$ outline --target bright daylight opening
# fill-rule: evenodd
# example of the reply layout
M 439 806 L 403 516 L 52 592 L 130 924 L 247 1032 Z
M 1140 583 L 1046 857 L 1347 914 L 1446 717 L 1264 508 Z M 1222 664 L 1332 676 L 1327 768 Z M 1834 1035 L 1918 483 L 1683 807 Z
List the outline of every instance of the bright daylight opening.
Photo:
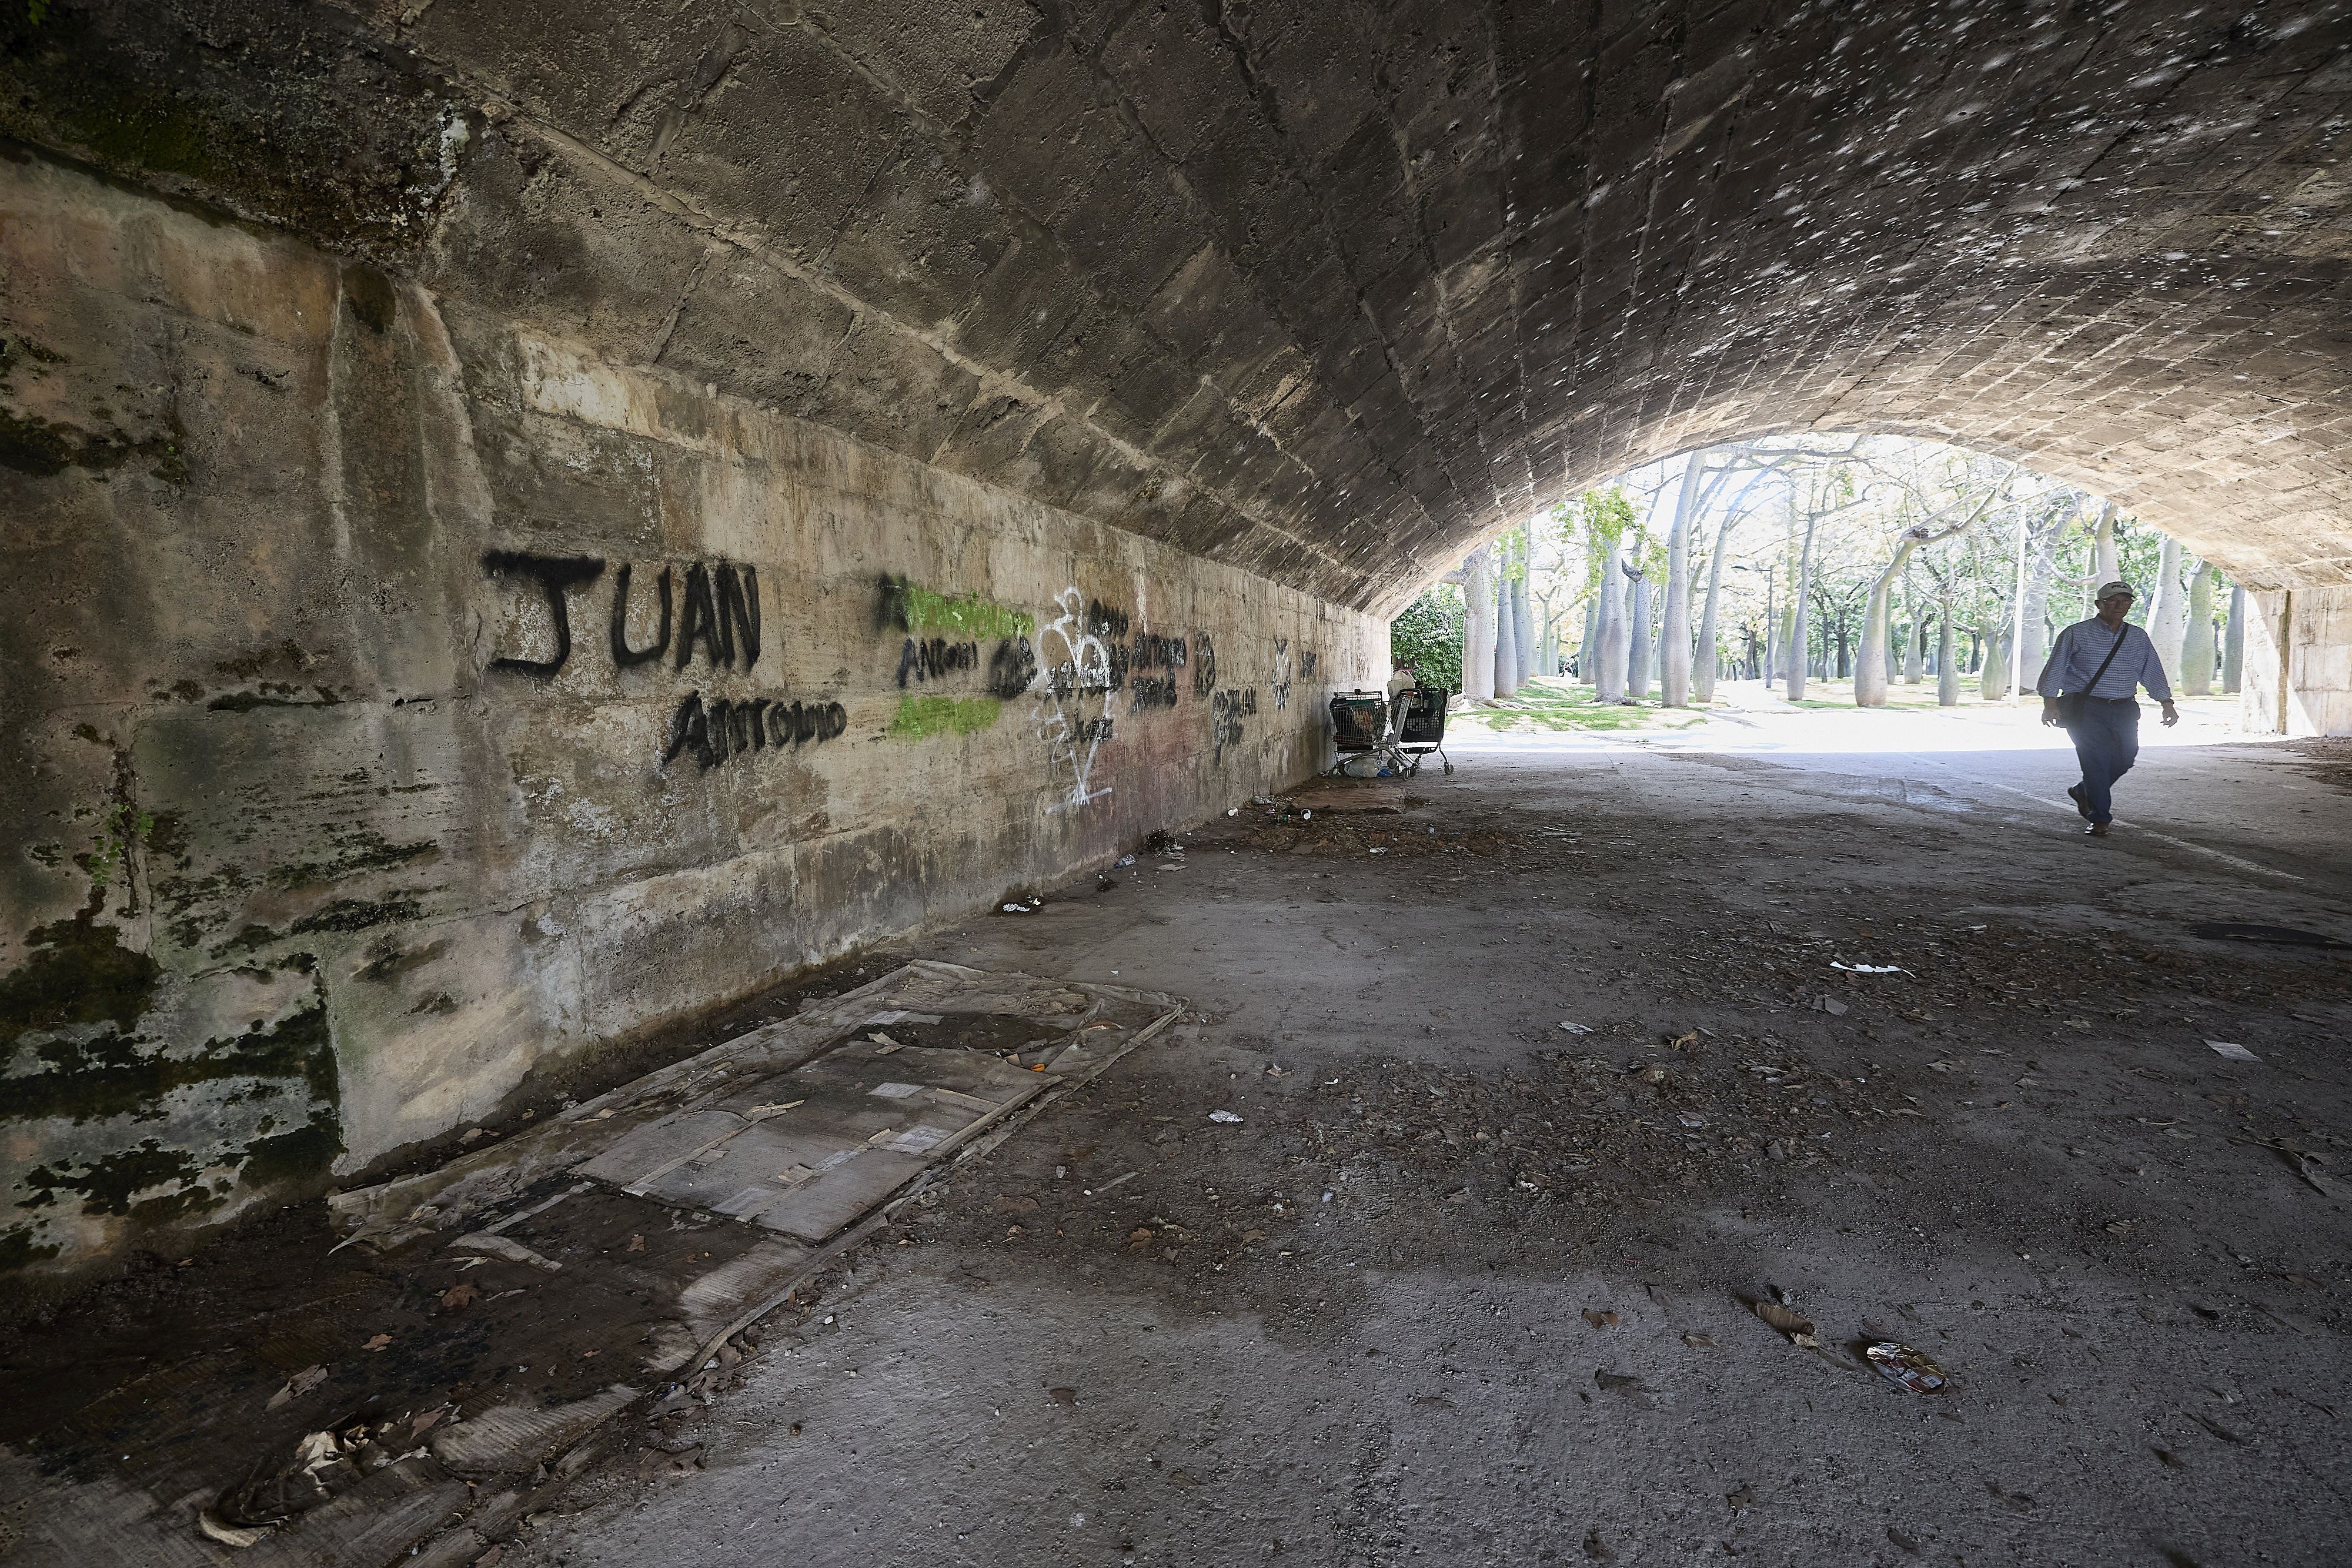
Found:
M 2120 580 L 2136 594 L 2126 620 L 2149 633 L 2180 715 L 2179 727 L 2144 726 L 2146 745 L 2195 745 L 2242 735 L 2248 594 L 2219 569 L 2107 498 L 1998 457 L 1904 435 L 1808 434 L 1720 444 L 1651 462 L 1554 504 L 1469 555 L 1393 619 L 1392 652 L 1423 683 L 1454 692 L 1455 749 L 1654 748 L 1828 753 L 2068 751 L 2067 733 L 2045 724 L 2036 684 L 2063 628 L 2095 616 L 2097 587 Z

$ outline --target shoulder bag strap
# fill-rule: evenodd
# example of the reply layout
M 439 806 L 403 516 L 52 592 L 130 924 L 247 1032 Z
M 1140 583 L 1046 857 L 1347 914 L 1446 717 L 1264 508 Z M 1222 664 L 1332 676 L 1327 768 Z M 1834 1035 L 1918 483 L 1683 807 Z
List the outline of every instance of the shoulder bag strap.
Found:
M 2107 654 L 2084 688 L 2081 695 L 2087 695 L 2115 660 L 2123 642 L 2127 638 L 2131 626 L 2127 622 L 2119 631 Z

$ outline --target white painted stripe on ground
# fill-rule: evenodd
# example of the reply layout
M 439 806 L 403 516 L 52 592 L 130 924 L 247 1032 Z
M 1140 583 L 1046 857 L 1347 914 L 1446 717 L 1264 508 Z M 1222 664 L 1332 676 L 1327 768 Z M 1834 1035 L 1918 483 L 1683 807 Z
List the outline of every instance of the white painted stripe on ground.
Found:
M 2275 870 L 2217 850 L 2116 818 L 2115 826 L 2129 826 L 2139 835 L 2211 859 L 2244 872 L 2299 882 L 2307 880 L 2296 874 Z M 1906 753 L 1914 760 L 1942 768 L 1962 779 L 2011 793 L 2063 811 L 2074 812 L 2077 810 L 2072 800 L 2053 800 L 2021 789 L 1967 773 L 1927 758 Z

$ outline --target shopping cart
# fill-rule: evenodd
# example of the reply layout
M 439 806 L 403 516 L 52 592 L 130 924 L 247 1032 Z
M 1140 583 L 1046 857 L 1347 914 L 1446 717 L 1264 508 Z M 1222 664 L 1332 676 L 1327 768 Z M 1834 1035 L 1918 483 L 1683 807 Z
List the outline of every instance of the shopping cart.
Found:
M 1399 696 L 1404 706 L 1393 750 L 1406 762 L 1402 770 L 1407 776 L 1416 774 L 1424 757 L 1433 752 L 1438 755 L 1448 776 L 1454 770 L 1443 750 L 1447 706 L 1451 694 L 1442 688 L 1407 690 Z
M 1394 735 L 1390 732 L 1391 701 L 1381 693 L 1360 690 L 1335 695 L 1329 701 L 1334 746 L 1340 756 L 1329 772 L 1361 778 L 1410 776 L 1416 773 L 1425 755 L 1438 753 L 1448 775 L 1454 768 L 1442 751 L 1448 692 L 1413 690 L 1400 694 L 1401 715 Z

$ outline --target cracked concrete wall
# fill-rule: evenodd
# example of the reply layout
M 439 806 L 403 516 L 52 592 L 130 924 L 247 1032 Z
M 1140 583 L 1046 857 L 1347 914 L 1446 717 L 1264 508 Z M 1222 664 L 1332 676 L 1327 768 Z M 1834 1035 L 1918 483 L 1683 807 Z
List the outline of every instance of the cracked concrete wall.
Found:
M 471 307 L 293 240 L 23 154 L 0 164 L 1 501 L 11 522 L 0 630 L 12 791 L 0 861 L 0 1264 L 49 1272 L 320 1186 L 490 1113 L 532 1073 L 694 1019 L 812 963 L 1113 857 L 1154 828 L 1201 817 L 1319 766 L 1328 692 L 1380 679 L 1386 626 L 1355 612 Z
M 1902 430 L 2014 456 L 2120 502 L 2257 589 L 2352 582 L 2352 233 L 2346 230 L 2352 24 L 2336 0 L 1957 5 L 1934 0 L 1637 0 L 1601 6 L 1491 0 L 1188 5 L 1118 0 L 929 0 L 852 7 L 781 0 L 516 6 L 478 0 L 318 0 L 262 8 L 220 0 L 82 0 L 0 20 L 0 131 L 379 258 L 400 254 L 435 290 L 1341 602 L 1384 610 L 1535 507 L 1643 459 L 1765 430 Z
M 2305 737 L 2352 735 L 2352 590 L 2322 587 L 2250 593 L 2242 712 L 2244 727 L 2252 733 Z

